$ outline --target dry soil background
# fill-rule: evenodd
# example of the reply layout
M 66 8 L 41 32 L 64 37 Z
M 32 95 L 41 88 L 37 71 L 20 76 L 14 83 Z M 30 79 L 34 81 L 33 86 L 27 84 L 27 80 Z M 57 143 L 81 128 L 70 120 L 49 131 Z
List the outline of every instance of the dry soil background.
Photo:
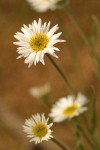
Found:
M 52 21 L 52 26 L 55 25 L 57 19 L 53 12 L 49 11 L 45 13 L 37 13 L 32 10 L 28 3 L 24 0 L 0 0 L 0 150 L 43 150 L 51 150 L 59 149 L 51 142 L 43 142 L 45 143 L 35 147 L 31 144 L 28 141 L 22 130 L 22 124 L 24 123 L 24 119 L 30 117 L 32 113 L 43 112 L 48 113 L 49 111 L 47 107 L 41 102 L 34 98 L 29 95 L 29 89 L 33 86 L 39 86 L 47 82 L 51 84 L 52 89 L 51 98 L 51 102 L 54 103 L 59 97 L 67 95 L 68 93 L 60 77 L 52 65 L 46 57 L 45 58 L 46 65 L 44 66 L 39 63 L 35 68 L 34 64 L 30 69 L 24 63 L 24 59 L 16 60 L 17 55 L 16 50 L 16 46 L 12 44 L 15 40 L 13 36 L 15 32 L 19 31 L 21 26 L 24 24 L 28 25 L 30 23 L 35 19 L 41 18 L 44 21 Z M 97 107 L 97 114 L 100 121 L 100 86 L 99 81 L 96 77 L 93 71 L 87 47 L 80 37 L 78 33 L 63 10 L 57 10 L 56 13 L 60 16 L 60 20 L 67 29 L 66 36 L 69 30 L 72 36 L 73 45 L 69 39 L 66 44 L 64 43 L 58 44 L 61 50 L 58 54 L 59 58 L 58 60 L 54 59 L 68 77 L 72 85 L 77 91 L 80 90 L 89 96 L 91 93 L 91 87 L 93 84 L 96 89 L 97 101 L 96 109 Z M 74 14 L 87 36 L 89 36 L 93 22 L 90 16 L 96 15 L 100 20 L 100 0 L 70 0 L 70 4 L 72 8 Z M 54 125 L 54 135 L 70 146 L 73 147 L 75 143 L 75 139 L 70 129 L 71 128 L 68 122 Z M 97 51 L 100 48 L 95 44 L 94 46 Z M 73 60 L 73 56 L 77 55 L 75 60 Z M 58 31 L 63 31 L 62 26 Z M 63 34 L 61 38 L 64 38 Z M 99 120 L 98 127 L 100 124 Z M 65 47 L 67 43 L 67 48 Z M 77 69 L 79 73 L 76 72 Z

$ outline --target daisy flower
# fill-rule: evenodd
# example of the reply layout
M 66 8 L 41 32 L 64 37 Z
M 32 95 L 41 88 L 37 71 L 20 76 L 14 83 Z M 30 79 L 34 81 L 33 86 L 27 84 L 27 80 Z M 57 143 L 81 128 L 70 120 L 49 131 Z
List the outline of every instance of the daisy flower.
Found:
M 58 2 L 62 0 L 27 0 L 27 2 L 29 2 L 31 7 L 38 12 L 44 12 L 50 9 L 51 10 L 55 10 L 57 7 Z
M 59 42 L 64 42 L 65 40 L 58 39 L 62 32 L 55 34 L 54 33 L 59 29 L 58 25 L 56 25 L 50 29 L 50 22 L 42 24 L 42 20 L 40 18 L 37 23 L 35 19 L 32 24 L 29 24 L 29 26 L 23 25 L 23 28 L 22 26 L 21 31 L 24 33 L 18 32 L 13 36 L 19 41 L 13 43 L 18 46 L 20 46 L 17 48 L 17 52 L 21 55 L 17 58 L 25 57 L 25 63 L 30 65 L 27 67 L 29 67 L 34 63 L 35 66 L 39 61 L 43 64 L 45 64 L 44 61 L 44 55 L 47 53 L 57 58 L 59 57 L 55 54 L 55 51 L 59 51 L 59 49 L 53 45 Z
M 49 115 L 53 120 L 55 122 L 61 122 L 67 119 L 71 119 L 76 116 L 80 115 L 82 113 L 87 110 L 87 107 L 83 106 L 88 102 L 87 97 L 86 98 L 83 94 L 79 93 L 75 99 L 74 97 L 70 95 L 67 97 L 60 98 L 59 101 L 56 102 L 56 104 L 54 104 Z
M 48 122 L 49 118 L 46 119 L 44 115 L 45 114 L 35 114 L 37 115 L 32 115 L 32 117 L 28 119 L 26 119 L 25 124 L 26 125 L 23 125 L 24 132 L 28 134 L 28 135 L 26 136 L 30 138 L 30 142 L 33 142 L 34 140 L 35 144 L 40 143 L 43 141 L 47 141 L 52 138 L 53 138 L 52 134 L 51 136 L 52 130 L 50 129 L 53 124 L 53 123 L 48 124 Z
M 36 99 L 42 98 L 49 94 L 51 90 L 51 89 L 50 85 L 46 83 L 45 85 L 38 87 L 32 87 L 29 92 L 30 92 L 30 93 L 33 97 L 38 98 Z

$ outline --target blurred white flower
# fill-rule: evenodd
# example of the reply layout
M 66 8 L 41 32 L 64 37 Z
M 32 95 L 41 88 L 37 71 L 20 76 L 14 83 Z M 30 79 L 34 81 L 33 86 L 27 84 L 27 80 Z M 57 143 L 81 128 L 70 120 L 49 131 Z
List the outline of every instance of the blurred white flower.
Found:
M 60 98 L 59 101 L 56 102 L 56 104 L 54 104 L 49 115 L 53 120 L 55 122 L 61 122 L 67 119 L 71 119 L 75 116 L 77 116 L 87 110 L 87 107 L 84 106 L 88 101 L 87 97 L 80 93 L 79 93 L 75 99 L 74 97 L 70 95 L 67 97 Z
M 42 26 L 42 21 L 40 18 L 37 23 L 35 19 L 31 25 L 29 23 L 29 27 L 25 25 L 21 29 L 21 31 L 24 33 L 18 32 L 13 36 L 19 41 L 15 42 L 14 43 L 14 44 L 20 46 L 17 48 L 17 52 L 21 55 L 17 58 L 25 57 L 25 63 L 30 65 L 27 67 L 29 67 L 34 63 L 35 66 L 39 61 L 43 64 L 45 64 L 44 61 L 44 55 L 47 53 L 57 58 L 59 57 L 55 54 L 55 51 L 59 51 L 59 49 L 53 45 L 59 42 L 64 42 L 64 40 L 58 39 L 62 32 L 55 34 L 54 33 L 59 29 L 58 25 L 56 25 L 50 29 L 50 21 L 47 25 L 46 21 Z
M 51 10 L 55 10 L 57 8 L 57 4 L 59 1 L 63 1 L 61 0 L 27 0 L 27 2 L 29 2 L 32 8 L 38 12 L 44 12 L 50 9 Z
M 44 97 L 50 93 L 51 89 L 50 85 L 48 83 L 42 86 L 36 87 L 32 87 L 29 92 L 30 92 L 31 95 L 36 98 L 39 99 Z
M 52 130 L 50 129 L 53 124 L 53 123 L 48 124 L 48 122 L 49 118 L 46 119 L 44 115 L 45 114 L 35 114 L 37 115 L 32 115 L 32 117 L 28 119 L 26 119 L 25 124 L 24 126 L 23 124 L 24 133 L 25 131 L 28 135 L 26 136 L 30 138 L 30 142 L 34 141 L 36 143 L 34 144 L 41 143 L 43 141 L 47 141 L 52 138 L 53 138 L 52 134 L 51 136 Z

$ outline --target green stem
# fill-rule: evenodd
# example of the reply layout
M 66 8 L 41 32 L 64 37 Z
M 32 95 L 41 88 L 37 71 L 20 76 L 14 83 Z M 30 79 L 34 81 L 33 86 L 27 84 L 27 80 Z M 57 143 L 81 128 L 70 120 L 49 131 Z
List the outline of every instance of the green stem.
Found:
M 85 90 L 84 89 L 84 85 L 83 78 L 80 68 L 79 70 L 79 63 L 77 55 L 77 53 L 74 43 L 72 41 L 72 34 L 69 30 L 69 29 L 66 28 L 68 27 L 64 28 L 64 26 L 62 24 L 61 18 L 57 12 L 55 10 L 52 15 L 54 18 L 58 23 L 63 33 L 63 37 L 67 42 L 65 42 L 66 46 L 69 47 L 70 50 L 69 50 L 71 57 L 72 61 L 71 61 L 74 68 L 74 71 L 76 75 L 77 80 L 79 83 L 81 87 L 81 89 Z M 71 42 L 68 42 L 69 40 Z
M 82 128 L 81 127 L 79 128 L 81 132 L 90 145 L 93 150 L 95 149 L 95 145 L 94 144 L 89 138 Z
M 57 145 L 63 150 L 69 150 L 69 148 L 64 145 L 56 139 L 54 138 L 50 139 L 55 143 L 57 144 L 55 145 Z
M 93 150 L 96 149 L 95 144 L 94 144 L 92 140 L 91 142 L 91 140 L 87 135 L 81 126 L 80 123 L 79 124 L 77 120 L 73 120 L 74 124 L 76 124 L 77 127 L 80 132 L 81 132 L 85 139 L 89 144 L 92 150 L 93 148 Z
M 50 55 L 47 54 L 48 57 L 51 62 L 58 72 L 62 78 L 69 92 L 74 96 L 76 96 L 76 94 L 69 82 L 67 78 L 68 77 L 65 77 L 64 73 L 62 71 L 54 61 L 50 56 Z
M 64 3 L 64 5 L 63 6 L 65 11 L 69 17 L 71 21 L 74 25 L 79 33 L 86 44 L 87 44 L 89 53 L 90 55 L 91 60 L 93 67 L 93 69 L 95 73 L 97 78 L 100 80 L 100 75 L 99 70 L 97 70 L 95 66 L 95 62 L 99 64 L 100 62 L 100 60 L 97 59 L 98 56 L 95 54 L 93 46 L 91 43 L 91 42 L 87 37 L 85 34 L 76 20 L 71 10 L 71 9 L 68 4 Z
M 69 17 L 72 23 L 73 23 L 77 30 L 80 34 L 85 43 L 88 45 L 89 49 L 89 54 L 90 52 L 92 59 L 94 57 L 94 53 L 93 48 L 90 42 L 85 34 L 78 23 L 73 15 L 71 10 L 69 6 L 70 5 L 65 4 L 64 7 L 65 12 L 67 12 L 67 14 Z
M 81 137 L 80 132 L 78 128 L 76 123 L 73 121 L 72 122 L 72 131 L 73 129 L 75 136 L 76 134 L 76 150 L 84 149 L 83 150 L 85 149 L 83 145 L 84 145 L 81 140 Z
M 50 109 L 51 105 L 50 98 L 49 96 L 51 95 L 47 94 L 49 95 L 46 95 L 41 98 L 42 102 L 44 102 L 44 104 L 46 104 Z

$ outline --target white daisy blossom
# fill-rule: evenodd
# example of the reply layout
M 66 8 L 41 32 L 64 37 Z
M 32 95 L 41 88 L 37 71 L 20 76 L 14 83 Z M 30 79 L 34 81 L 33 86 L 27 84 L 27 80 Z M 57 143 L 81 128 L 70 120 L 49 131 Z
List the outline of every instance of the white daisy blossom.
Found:
M 38 99 L 43 97 L 49 94 L 51 90 L 51 88 L 49 84 L 47 82 L 45 85 L 38 87 L 32 87 L 29 92 L 30 92 L 30 94 L 34 97 Z
M 87 110 L 87 107 L 83 106 L 88 102 L 87 97 L 80 93 L 79 93 L 75 99 L 74 97 L 70 95 L 67 97 L 60 98 L 59 101 L 56 102 L 51 109 L 51 111 L 49 115 L 53 120 L 55 122 L 61 122 L 67 119 L 71 119 L 76 116 L 77 116 Z
M 57 3 L 62 0 L 27 0 L 27 2 L 29 2 L 32 8 L 36 10 L 38 12 L 44 12 L 50 9 L 51 10 L 55 10 L 57 7 Z
M 35 144 L 40 143 L 43 141 L 47 141 L 52 138 L 54 137 L 50 134 L 52 134 L 52 130 L 50 129 L 53 124 L 53 123 L 48 124 L 48 122 L 49 118 L 46 119 L 44 115 L 45 114 L 39 114 L 37 113 L 36 115 L 32 115 L 32 117 L 28 119 L 26 119 L 25 124 L 26 125 L 23 125 L 24 132 L 28 134 L 28 135 L 26 136 L 30 138 L 30 142 L 35 142 Z
M 40 61 L 43 65 L 45 64 L 44 61 L 44 55 L 47 53 L 57 58 L 59 57 L 55 54 L 55 51 L 59 51 L 59 49 L 53 45 L 59 42 L 64 42 L 65 40 L 58 39 L 62 32 L 55 34 L 54 33 L 59 29 L 58 25 L 56 25 L 50 29 L 50 22 L 48 23 L 45 22 L 42 26 L 42 21 L 40 18 L 37 23 L 35 19 L 31 25 L 29 23 L 29 27 L 25 25 L 23 25 L 22 29 L 21 27 L 21 31 L 24 33 L 18 32 L 13 36 L 19 41 L 15 42 L 14 43 L 14 44 L 20 46 L 17 48 L 17 52 L 21 55 L 17 58 L 25 57 L 25 63 L 30 65 L 27 67 L 30 67 L 34 62 L 34 65 Z

